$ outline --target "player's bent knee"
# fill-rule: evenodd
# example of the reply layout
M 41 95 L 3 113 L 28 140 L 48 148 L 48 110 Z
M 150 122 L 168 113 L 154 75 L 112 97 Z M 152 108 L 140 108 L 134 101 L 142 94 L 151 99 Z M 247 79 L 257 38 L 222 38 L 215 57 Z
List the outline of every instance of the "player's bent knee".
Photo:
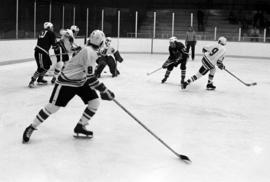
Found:
M 100 104 L 100 100 L 98 98 L 96 99 L 91 100 L 88 102 L 88 106 L 89 110 L 93 111 L 94 112 L 98 110 L 96 109 L 98 109 Z
M 48 103 L 45 107 L 45 109 L 49 112 L 51 113 L 49 114 L 52 114 L 56 112 L 60 109 L 60 107 L 50 103 Z
M 63 61 L 60 61 L 56 63 L 55 68 L 59 70 L 61 70 L 61 68 L 62 68 L 64 64 Z

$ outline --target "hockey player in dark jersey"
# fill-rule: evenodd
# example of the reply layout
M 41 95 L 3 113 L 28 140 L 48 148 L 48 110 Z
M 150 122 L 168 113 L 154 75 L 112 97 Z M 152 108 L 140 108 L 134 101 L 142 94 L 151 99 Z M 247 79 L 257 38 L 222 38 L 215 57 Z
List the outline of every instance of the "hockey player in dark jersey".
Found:
M 42 123 L 52 114 L 58 111 L 60 107 L 65 107 L 68 103 L 75 95 L 79 96 L 82 100 L 87 106 L 82 114 L 80 119 L 74 129 L 74 133 L 78 135 L 80 134 L 84 135 L 81 137 L 93 137 L 93 132 L 86 129 L 86 125 L 88 125 L 88 121 L 93 117 L 98 109 L 99 105 L 99 97 L 97 91 L 99 91 L 101 99 L 110 101 L 114 99 L 114 93 L 111 91 L 101 82 L 95 77 L 94 72 L 96 65 L 96 61 L 98 57 L 97 52 L 98 48 L 103 44 L 105 40 L 105 36 L 103 32 L 99 30 L 94 30 L 90 35 L 88 45 L 81 50 L 78 54 L 70 59 L 65 65 L 57 79 L 48 104 L 38 112 L 32 123 L 26 128 L 23 134 L 23 143 L 29 142 L 31 136 L 34 130 Z
M 183 84 L 185 79 L 186 73 L 186 65 L 188 57 L 188 53 L 186 51 L 184 44 L 183 44 L 179 41 L 178 41 L 176 37 L 171 37 L 169 40 L 169 54 L 170 54 L 168 58 L 162 66 L 162 68 L 167 69 L 164 77 L 161 82 L 161 83 L 165 83 L 169 76 L 172 70 L 180 64 L 181 64 L 180 68 L 181 72 L 181 84 Z
M 120 73 L 118 69 L 117 68 L 117 62 L 123 62 L 123 59 L 120 54 L 118 50 L 117 50 L 111 46 L 112 39 L 109 37 L 107 37 L 105 43 L 104 47 L 102 47 L 100 51 L 99 50 L 101 56 L 97 59 L 98 66 L 96 67 L 95 74 L 99 78 L 104 68 L 105 68 L 107 64 L 112 75 L 112 77 L 115 77 L 119 75 Z
M 68 30 L 61 30 L 60 35 L 61 33 L 61 39 L 55 44 L 59 47 L 56 49 L 55 48 L 55 53 L 57 60 L 54 71 L 54 74 L 52 79 L 51 82 L 53 84 L 55 83 L 56 79 L 60 72 L 62 68 L 69 59 L 69 54 L 71 51 L 73 47 L 74 39 L 73 33 L 71 30 L 67 29 Z
M 53 24 L 50 22 L 45 22 L 44 24 L 44 28 L 41 32 L 38 37 L 37 44 L 35 48 L 35 52 L 34 54 L 37 65 L 37 69 L 31 78 L 31 80 L 28 86 L 29 88 L 33 88 L 36 80 L 38 84 L 47 84 L 47 81 L 43 79 L 44 76 L 50 67 L 52 63 L 50 58 L 49 51 L 50 48 L 56 49 L 57 48 L 56 43 L 56 37 L 54 32 L 53 31 Z

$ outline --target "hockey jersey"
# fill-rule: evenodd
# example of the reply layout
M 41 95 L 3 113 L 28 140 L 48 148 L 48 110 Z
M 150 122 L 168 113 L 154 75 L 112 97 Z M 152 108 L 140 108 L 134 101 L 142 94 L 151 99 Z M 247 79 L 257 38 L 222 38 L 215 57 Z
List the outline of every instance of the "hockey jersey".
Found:
M 112 55 L 117 51 L 110 45 L 108 46 L 104 44 L 104 46 L 100 49 L 99 54 L 100 52 L 100 55 L 104 56 L 108 55 Z
M 94 71 L 96 66 L 96 60 L 98 57 L 97 52 L 90 46 L 86 46 L 75 56 L 70 59 L 66 64 L 62 70 L 60 75 L 57 80 L 56 83 L 63 85 L 74 87 L 78 87 L 83 86 L 87 79 L 88 78 L 94 75 Z
M 212 66 L 212 67 L 216 65 L 218 61 L 219 62 L 222 62 L 224 58 L 226 50 L 225 47 L 219 44 L 214 44 L 212 45 L 211 45 L 203 47 L 204 55 L 204 59 L 207 65 L 208 64 Z
M 187 57 L 188 56 L 188 52 L 187 54 L 184 44 L 178 41 L 175 41 L 175 47 L 169 46 L 169 55 L 170 53 L 169 59 L 174 60 L 181 58 Z
M 35 47 L 35 50 L 40 50 L 49 55 L 49 50 L 51 47 L 56 48 L 56 38 L 55 33 L 49 30 L 45 30 L 41 31 L 38 37 L 36 49 Z
M 55 49 L 55 52 L 54 50 L 57 60 L 57 62 L 61 62 L 59 61 L 65 62 L 69 60 L 68 50 L 66 48 L 64 44 L 63 40 L 60 40 L 56 43 L 57 49 Z

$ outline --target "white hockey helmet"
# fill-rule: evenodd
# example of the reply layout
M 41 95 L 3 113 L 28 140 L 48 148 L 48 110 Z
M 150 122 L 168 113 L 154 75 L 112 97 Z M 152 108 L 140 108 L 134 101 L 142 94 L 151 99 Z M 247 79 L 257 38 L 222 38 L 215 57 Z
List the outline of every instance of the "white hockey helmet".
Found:
M 169 43 L 175 43 L 173 42 L 177 41 L 177 37 L 173 36 L 169 39 Z
M 62 29 L 61 28 L 60 33 L 62 37 L 60 38 L 68 38 L 70 42 L 73 42 L 74 40 L 74 36 L 73 31 L 69 29 L 64 29 L 66 30 Z
M 90 34 L 89 39 L 89 43 L 99 47 L 102 46 L 105 40 L 105 35 L 103 31 L 99 30 L 95 30 Z
M 52 29 L 53 28 L 53 24 L 50 22 L 45 22 L 43 26 L 45 30 L 46 29 Z
M 79 32 L 79 30 L 80 30 L 78 26 L 74 25 L 73 24 L 70 28 L 70 31 L 71 29 L 74 34 Z
M 228 40 L 224 37 L 222 36 L 218 38 L 218 43 L 224 46 L 226 45 L 227 41 Z

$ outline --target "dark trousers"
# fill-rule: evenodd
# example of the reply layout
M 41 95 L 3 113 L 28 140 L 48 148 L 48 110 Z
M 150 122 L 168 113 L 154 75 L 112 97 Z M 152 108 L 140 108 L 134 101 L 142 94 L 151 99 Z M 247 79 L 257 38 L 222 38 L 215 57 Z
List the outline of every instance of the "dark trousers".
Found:
M 191 47 L 191 57 L 193 61 L 195 57 L 195 46 L 196 42 L 194 41 L 187 41 L 186 49 L 188 53 Z
M 98 58 L 97 62 L 98 64 L 95 71 L 95 75 L 98 77 L 100 77 L 100 75 L 107 64 L 108 66 L 110 71 L 113 77 L 118 75 L 119 73 L 119 71 L 117 69 L 117 61 L 111 56 L 102 56 Z

